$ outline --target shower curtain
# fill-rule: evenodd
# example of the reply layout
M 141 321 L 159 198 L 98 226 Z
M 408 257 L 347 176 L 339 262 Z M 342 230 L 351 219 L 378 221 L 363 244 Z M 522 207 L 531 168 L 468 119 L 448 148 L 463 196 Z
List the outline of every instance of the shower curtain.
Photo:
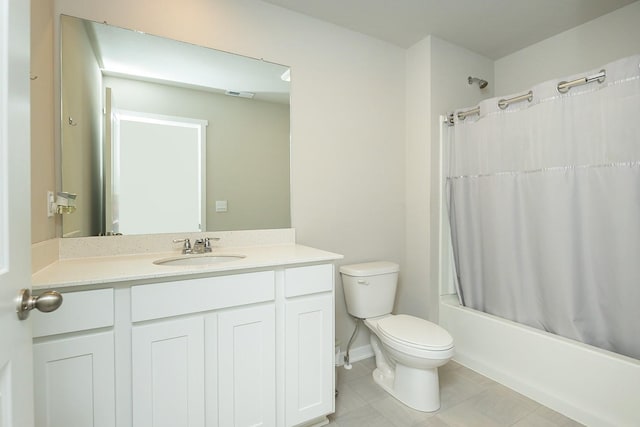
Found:
M 458 292 L 463 305 L 640 360 L 640 54 L 604 66 L 606 80 L 573 87 L 564 95 L 557 90 L 559 80 L 571 81 L 601 70 L 543 83 L 532 88 L 533 99 L 513 103 L 503 110 L 499 108 L 497 97 L 480 103 L 480 114 L 461 119 L 454 113 L 453 134 L 448 148 L 447 195 Z

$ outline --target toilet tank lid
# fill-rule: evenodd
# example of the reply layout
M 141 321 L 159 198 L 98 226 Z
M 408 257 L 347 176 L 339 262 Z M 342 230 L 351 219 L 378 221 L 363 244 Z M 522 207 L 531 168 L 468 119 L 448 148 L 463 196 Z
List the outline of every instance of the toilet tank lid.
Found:
M 340 272 L 347 275 L 359 277 L 362 276 L 369 276 L 393 273 L 399 272 L 399 265 L 396 263 L 384 261 L 378 261 L 376 262 L 371 262 L 356 264 L 344 265 L 339 268 Z

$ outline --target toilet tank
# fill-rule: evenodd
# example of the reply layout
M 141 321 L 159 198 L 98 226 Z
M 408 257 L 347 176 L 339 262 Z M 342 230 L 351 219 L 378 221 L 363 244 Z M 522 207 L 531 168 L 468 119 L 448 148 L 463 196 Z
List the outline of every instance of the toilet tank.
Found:
M 357 318 L 371 318 L 392 313 L 395 298 L 399 269 L 399 264 L 381 261 L 359 264 L 345 265 L 340 267 L 347 310 L 351 315 Z

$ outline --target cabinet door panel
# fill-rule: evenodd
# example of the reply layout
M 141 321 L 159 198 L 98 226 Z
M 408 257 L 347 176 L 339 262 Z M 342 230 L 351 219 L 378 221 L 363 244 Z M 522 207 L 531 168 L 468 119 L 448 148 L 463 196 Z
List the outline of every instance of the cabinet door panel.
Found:
M 286 426 L 292 426 L 333 412 L 334 386 L 333 298 L 331 293 L 296 299 L 288 300 L 285 305 L 286 341 L 285 346 L 285 386 Z
M 133 426 L 138 427 L 204 427 L 205 408 L 204 403 L 204 318 L 188 318 L 176 320 L 158 322 L 146 325 L 134 326 L 132 333 L 132 370 Z
M 115 427 L 115 405 L 114 344 L 112 331 L 34 344 L 35 406 L 35 424 L 39 427 Z
M 220 313 L 218 319 L 219 335 L 219 367 L 218 371 L 219 385 L 219 412 L 220 426 L 275 426 L 275 314 L 273 306 L 259 306 Z

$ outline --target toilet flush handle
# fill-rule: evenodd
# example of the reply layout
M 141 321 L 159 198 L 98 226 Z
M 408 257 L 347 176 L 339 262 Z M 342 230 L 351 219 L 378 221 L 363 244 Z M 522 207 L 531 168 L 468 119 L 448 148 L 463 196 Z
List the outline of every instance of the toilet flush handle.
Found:
M 357 282 L 358 284 L 365 285 L 369 285 L 369 282 L 363 279 L 358 279 Z

